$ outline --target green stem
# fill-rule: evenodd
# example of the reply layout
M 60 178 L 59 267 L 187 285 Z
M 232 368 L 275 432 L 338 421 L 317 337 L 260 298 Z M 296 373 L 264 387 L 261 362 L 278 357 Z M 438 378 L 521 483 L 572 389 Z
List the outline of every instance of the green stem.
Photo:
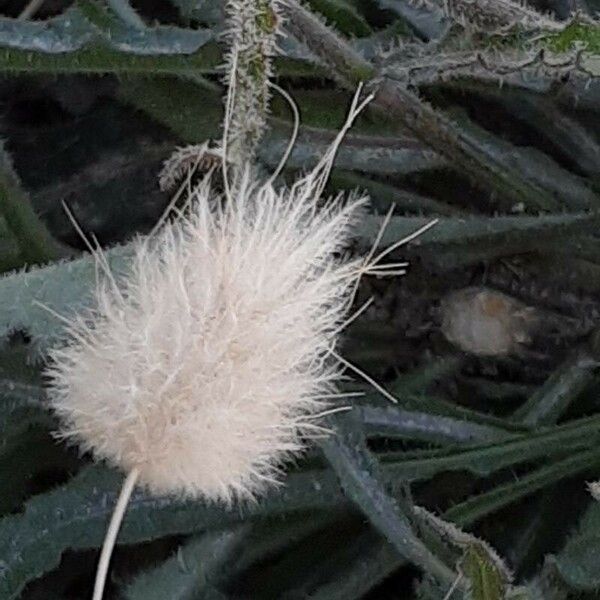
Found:
M 408 213 L 429 214 L 452 216 L 462 213 L 461 209 L 440 201 L 408 191 L 399 189 L 394 186 L 377 181 L 365 176 L 348 171 L 338 170 L 331 174 L 330 181 L 331 185 L 337 188 L 346 189 L 356 188 L 368 191 L 370 198 L 370 205 L 375 206 L 383 212 L 393 204 L 397 213 L 404 214 Z

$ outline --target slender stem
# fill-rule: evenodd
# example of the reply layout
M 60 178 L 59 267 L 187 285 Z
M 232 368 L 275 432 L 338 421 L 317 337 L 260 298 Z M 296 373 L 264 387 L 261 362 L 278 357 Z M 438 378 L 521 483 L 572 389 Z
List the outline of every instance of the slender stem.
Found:
M 105 537 L 97 570 L 93 596 L 93 600 L 102 600 L 106 580 L 110 561 L 116 540 L 130 497 L 137 481 L 140 472 L 134 468 L 127 476 L 124 482 Z

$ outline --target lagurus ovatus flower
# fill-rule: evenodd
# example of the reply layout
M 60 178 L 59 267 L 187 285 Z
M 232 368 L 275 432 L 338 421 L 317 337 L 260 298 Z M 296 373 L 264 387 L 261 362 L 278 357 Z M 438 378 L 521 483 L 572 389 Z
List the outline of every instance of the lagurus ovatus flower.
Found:
M 69 343 L 53 351 L 48 369 L 50 402 L 63 421 L 61 435 L 128 474 L 105 540 L 97 576 L 94 600 L 101 598 L 112 547 L 131 491 L 138 482 L 153 494 L 168 494 L 224 502 L 257 496 L 270 484 L 280 483 L 284 461 L 301 451 L 312 434 L 324 432 L 318 418 L 331 411 L 343 360 L 333 351 L 353 299 L 359 277 L 366 272 L 385 274 L 387 266 L 375 266 L 381 256 L 350 259 L 345 254 L 353 226 L 362 214 L 363 198 L 341 196 L 323 201 L 321 197 L 339 141 L 367 100 L 359 106 L 356 94 L 346 125 L 318 165 L 289 188 L 276 189 L 271 179 L 260 183 L 250 169 L 236 170 L 233 186 L 228 184 L 227 164 L 223 163 L 224 194 L 215 193 L 208 178 L 192 192 L 186 206 L 172 222 L 133 242 L 133 257 L 127 274 L 118 280 L 110 273 L 100 252 L 96 257 L 105 274 L 97 284 L 94 310 L 68 323 Z
M 171 493 L 220 501 L 252 496 L 279 478 L 282 461 L 302 449 L 306 436 L 319 428 L 315 418 L 329 407 L 340 368 L 331 351 L 349 305 L 351 292 L 364 266 L 361 261 L 341 258 L 364 199 L 333 198 L 319 206 L 319 198 L 333 158 L 333 148 L 315 169 L 288 189 L 277 190 L 270 182 L 258 183 L 246 170 L 227 199 L 214 195 L 208 179 L 194 191 L 188 211 L 150 237 L 138 238 L 129 274 L 118 282 L 108 273 L 97 287 L 95 311 L 70 323 L 70 343 L 52 353 L 49 394 L 53 406 L 64 422 L 62 435 L 78 442 L 82 448 L 128 472 L 136 472 L 138 482 L 155 494 Z

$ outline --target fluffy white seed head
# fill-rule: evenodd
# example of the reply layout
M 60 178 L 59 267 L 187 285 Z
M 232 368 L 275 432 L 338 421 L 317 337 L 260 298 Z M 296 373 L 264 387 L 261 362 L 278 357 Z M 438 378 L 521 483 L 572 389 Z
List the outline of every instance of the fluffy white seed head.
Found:
M 304 438 L 316 430 L 318 414 L 327 407 L 341 369 L 330 353 L 363 263 L 344 259 L 340 253 L 348 241 L 351 226 L 361 213 L 362 200 L 333 199 L 316 208 L 327 164 L 286 190 L 277 191 L 270 184 L 259 186 L 247 174 L 228 201 L 215 198 L 207 182 L 195 190 L 188 214 L 163 228 L 155 237 L 138 239 L 130 274 L 116 285 L 107 276 L 97 287 L 95 312 L 71 322 L 69 344 L 52 352 L 49 392 L 52 404 L 64 422 L 63 435 L 78 442 L 84 449 L 126 471 L 139 470 L 139 481 L 154 493 L 169 493 L 219 500 L 253 496 L 279 478 L 282 462 L 303 448 Z

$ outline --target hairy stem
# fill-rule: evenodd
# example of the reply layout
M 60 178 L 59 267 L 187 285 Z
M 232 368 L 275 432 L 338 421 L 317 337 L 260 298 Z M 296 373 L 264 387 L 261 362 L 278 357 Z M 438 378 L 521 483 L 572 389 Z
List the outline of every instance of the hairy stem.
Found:
M 260 140 L 266 128 L 270 97 L 269 81 L 273 73 L 273 57 L 275 53 L 275 39 L 280 18 L 278 12 L 277 2 L 273 0 L 229 0 L 226 6 L 229 50 L 226 61 L 226 82 L 229 87 L 230 114 L 226 138 L 228 159 L 234 164 L 243 164 L 253 159 Z

